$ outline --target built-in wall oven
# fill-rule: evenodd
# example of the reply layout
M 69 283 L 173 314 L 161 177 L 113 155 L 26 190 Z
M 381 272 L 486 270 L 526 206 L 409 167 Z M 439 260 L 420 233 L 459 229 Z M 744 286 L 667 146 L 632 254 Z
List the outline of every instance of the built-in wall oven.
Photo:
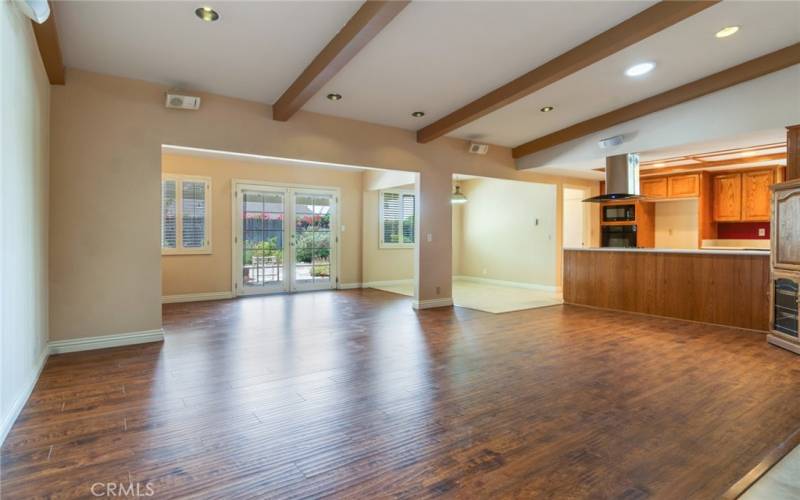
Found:
M 630 248 L 637 248 L 637 225 L 606 225 L 602 227 L 602 246 L 605 247 Z
M 602 220 L 605 222 L 623 222 L 628 221 L 632 222 L 635 221 L 635 204 L 616 204 L 612 205 L 606 205 L 602 206 Z

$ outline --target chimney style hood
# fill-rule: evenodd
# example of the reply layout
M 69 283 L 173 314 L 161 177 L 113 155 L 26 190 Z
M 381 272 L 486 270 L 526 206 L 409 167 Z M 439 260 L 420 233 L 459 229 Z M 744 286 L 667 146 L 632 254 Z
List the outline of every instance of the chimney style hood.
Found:
M 640 197 L 639 172 L 639 155 L 634 153 L 611 156 L 606 158 L 606 171 L 605 194 L 582 200 L 585 202 L 600 202 L 616 200 L 632 199 Z

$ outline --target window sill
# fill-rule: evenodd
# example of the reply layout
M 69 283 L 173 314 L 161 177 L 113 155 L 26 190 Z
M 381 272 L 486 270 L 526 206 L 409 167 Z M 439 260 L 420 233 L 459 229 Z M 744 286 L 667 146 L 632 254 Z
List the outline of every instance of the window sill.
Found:
M 397 243 L 399 244 L 387 243 L 380 243 L 379 246 L 380 249 L 411 249 L 415 248 L 415 244 L 403 244 Z
M 208 248 L 204 249 L 188 250 L 163 250 L 162 248 L 161 255 L 164 256 L 170 256 L 193 255 L 209 255 L 213 254 L 212 250 Z

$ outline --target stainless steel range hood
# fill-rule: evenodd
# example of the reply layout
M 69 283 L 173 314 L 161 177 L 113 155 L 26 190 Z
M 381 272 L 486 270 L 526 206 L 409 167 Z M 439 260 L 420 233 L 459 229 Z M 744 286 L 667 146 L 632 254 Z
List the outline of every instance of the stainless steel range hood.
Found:
M 585 202 L 600 202 L 616 200 L 632 199 L 640 197 L 639 176 L 639 156 L 635 153 L 631 153 L 606 157 L 606 173 L 605 194 L 582 200 Z

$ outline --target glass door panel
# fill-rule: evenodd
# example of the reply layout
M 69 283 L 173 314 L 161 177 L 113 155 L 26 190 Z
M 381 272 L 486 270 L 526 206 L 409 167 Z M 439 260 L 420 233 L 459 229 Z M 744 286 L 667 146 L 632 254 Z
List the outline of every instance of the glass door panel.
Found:
M 294 265 L 293 269 L 294 281 L 293 289 L 314 289 L 331 288 L 335 282 L 331 280 L 332 270 L 332 257 L 335 240 L 332 236 L 332 221 L 335 198 L 333 194 L 327 194 L 308 192 L 294 192 L 294 216 L 295 220 L 293 240 L 294 244 Z
M 263 293 L 271 291 L 284 291 L 286 282 L 284 257 L 285 237 L 284 217 L 285 213 L 285 192 L 262 189 L 241 189 L 241 196 L 241 250 L 241 280 L 243 293 Z

